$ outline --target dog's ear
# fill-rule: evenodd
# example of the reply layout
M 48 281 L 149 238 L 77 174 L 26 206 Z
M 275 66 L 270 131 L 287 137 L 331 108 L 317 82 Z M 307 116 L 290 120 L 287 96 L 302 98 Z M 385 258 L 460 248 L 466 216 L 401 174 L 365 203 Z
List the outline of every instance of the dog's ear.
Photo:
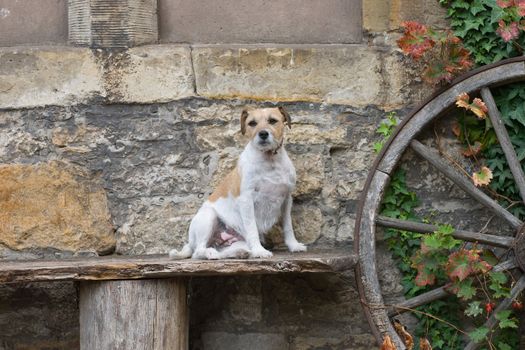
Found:
M 280 112 L 283 116 L 285 121 L 285 125 L 286 123 L 291 130 L 291 118 L 289 114 L 282 106 L 278 107 L 278 108 Z
M 244 135 L 246 131 L 246 120 L 248 116 L 248 112 L 246 109 L 242 111 L 241 116 L 240 123 L 241 127 L 241 131 L 242 135 Z

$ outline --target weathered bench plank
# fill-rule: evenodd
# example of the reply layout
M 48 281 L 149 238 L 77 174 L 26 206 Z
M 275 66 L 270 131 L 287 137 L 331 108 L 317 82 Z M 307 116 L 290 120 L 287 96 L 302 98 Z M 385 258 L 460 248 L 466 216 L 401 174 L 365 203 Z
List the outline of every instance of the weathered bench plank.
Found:
M 154 278 L 165 278 L 181 276 L 247 275 L 290 273 L 314 273 L 337 272 L 352 269 L 356 263 L 357 258 L 353 253 L 327 251 L 311 253 L 297 253 L 293 254 L 280 252 L 275 253 L 273 258 L 267 259 L 217 260 L 171 260 L 165 255 L 129 256 L 115 256 L 56 260 L 4 261 L 0 263 L 0 283 L 71 280 L 77 281 L 119 280 Z

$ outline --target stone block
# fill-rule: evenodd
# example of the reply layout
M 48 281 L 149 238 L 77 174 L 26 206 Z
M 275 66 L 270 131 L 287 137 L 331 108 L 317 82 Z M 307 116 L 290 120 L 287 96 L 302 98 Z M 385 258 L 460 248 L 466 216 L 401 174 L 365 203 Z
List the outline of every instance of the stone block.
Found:
M 277 333 L 245 333 L 241 334 L 222 332 L 206 332 L 202 334 L 202 339 L 205 350 L 244 350 L 248 349 L 255 350 L 280 350 L 288 348 L 288 343 L 285 335 Z
M 361 23 L 361 0 L 309 0 L 306 5 L 303 0 L 284 0 L 278 1 L 256 0 L 200 0 L 196 1 L 176 0 L 159 0 L 160 37 L 162 42 L 189 43 L 343 43 L 351 43 L 360 42 L 362 34 Z
M 398 29 L 403 21 L 417 21 L 427 25 L 439 28 L 447 28 L 446 9 L 440 5 L 438 1 L 432 0 L 367 0 L 363 2 L 363 26 L 365 30 L 372 32 L 385 32 Z
M 236 98 L 277 101 L 305 101 L 349 105 L 359 107 L 374 105 L 380 106 L 387 105 L 392 108 L 399 106 L 398 91 L 388 91 L 385 87 L 384 73 L 382 63 L 384 53 L 365 46 L 353 45 L 341 46 L 315 46 L 307 48 L 198 46 L 193 49 L 193 60 L 195 68 L 197 93 L 201 96 L 209 98 Z M 391 68 L 401 70 L 403 66 L 399 65 Z
M 57 44 L 63 44 L 67 43 L 68 28 L 67 17 L 67 0 L 47 0 L 29 1 L 7 0 L 0 0 L 0 37 L 0 46 L 34 45 Z
M 32 250 L 53 249 L 76 252 L 83 251 L 95 251 L 102 254 L 112 252 L 115 246 L 115 238 L 105 192 L 99 181 L 82 168 L 58 161 L 32 165 L 10 164 L 0 165 L 0 221 L 0 244 L 12 250 Z
M 121 60 L 116 60 L 108 57 L 107 61 L 110 63 L 105 82 L 111 100 L 121 103 L 147 103 L 166 102 L 189 97 L 194 95 L 194 77 L 192 68 L 190 47 L 184 46 L 151 45 L 132 48 L 121 55 Z
M 26 108 L 47 105 L 69 105 L 85 103 L 90 99 L 97 96 L 103 95 L 102 70 L 96 62 L 95 57 L 90 50 L 62 47 L 44 49 L 28 48 L 0 48 L 0 108 Z
M 322 155 L 313 153 L 296 155 L 296 154 L 289 153 L 291 159 L 295 167 L 297 175 L 297 179 L 296 188 L 293 195 L 296 196 L 301 196 L 312 195 L 318 192 L 322 189 L 325 178 L 324 167 L 324 160 Z
M 122 254 L 136 255 L 147 254 L 165 254 L 171 249 L 175 248 L 180 249 L 187 241 L 189 224 L 192 218 L 198 209 L 202 201 L 197 198 L 193 198 L 175 199 L 167 197 L 159 197 L 155 198 L 139 198 L 129 204 L 124 221 L 120 226 L 117 232 L 118 240 L 116 252 Z

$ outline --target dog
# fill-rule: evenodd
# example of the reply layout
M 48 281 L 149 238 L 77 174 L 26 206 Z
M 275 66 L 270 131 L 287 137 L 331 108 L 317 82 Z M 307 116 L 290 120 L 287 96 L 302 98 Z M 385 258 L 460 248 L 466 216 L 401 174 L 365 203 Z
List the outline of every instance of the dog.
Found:
M 189 242 L 179 251 L 172 249 L 168 255 L 173 259 L 192 258 L 196 259 L 251 258 L 268 258 L 272 256 L 271 252 L 262 246 L 261 241 L 266 233 L 281 219 L 285 244 L 291 252 L 300 252 L 308 250 L 305 245 L 297 241 L 293 230 L 291 217 L 292 199 L 291 194 L 295 187 L 296 179 L 295 169 L 283 146 L 286 126 L 291 129 L 291 116 L 281 107 L 242 110 L 240 121 L 241 133 L 248 136 L 250 140 L 245 147 L 238 160 L 237 165 L 222 181 L 198 211 L 192 220 L 189 229 Z

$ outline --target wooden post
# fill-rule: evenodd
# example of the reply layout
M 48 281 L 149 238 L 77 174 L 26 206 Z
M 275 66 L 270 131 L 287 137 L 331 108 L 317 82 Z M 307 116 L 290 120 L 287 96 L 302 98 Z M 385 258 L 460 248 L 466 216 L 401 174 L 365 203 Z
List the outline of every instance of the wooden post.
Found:
M 127 350 L 131 349 L 140 350 L 188 350 L 188 340 L 189 315 L 186 298 L 186 281 L 183 277 L 173 279 L 156 279 L 80 282 L 80 350 Z

